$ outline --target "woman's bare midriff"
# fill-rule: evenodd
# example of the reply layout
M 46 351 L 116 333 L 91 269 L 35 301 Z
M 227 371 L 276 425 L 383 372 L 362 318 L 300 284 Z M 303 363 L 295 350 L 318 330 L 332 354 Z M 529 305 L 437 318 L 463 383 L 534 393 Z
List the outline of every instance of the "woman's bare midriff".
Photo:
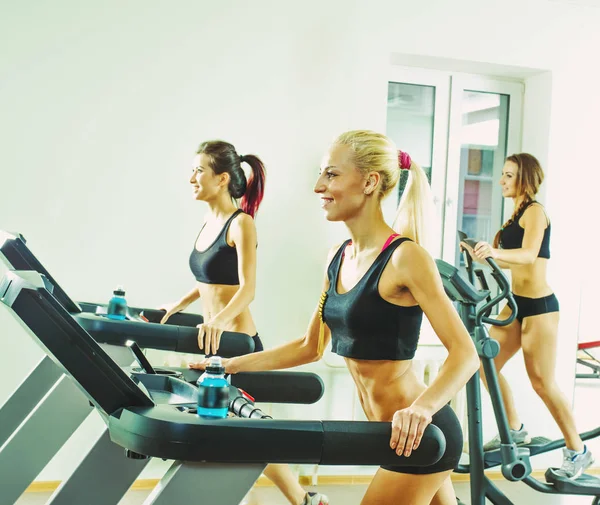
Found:
M 209 321 L 227 306 L 240 287 L 239 285 L 222 285 L 197 283 L 198 290 L 203 309 L 203 316 L 205 321 Z M 236 317 L 226 328 L 221 328 L 225 331 L 232 331 L 244 333 L 253 336 L 257 333 L 249 308 L 246 308 L 243 312 Z
M 413 369 L 411 360 L 396 361 L 388 360 L 361 360 L 345 358 L 346 363 L 356 385 L 360 402 L 368 419 L 372 421 L 391 421 L 394 414 L 397 410 L 410 406 L 426 387 L 416 376 Z
M 521 296 L 532 298 L 541 298 L 549 295 L 553 292 L 546 280 L 546 273 L 548 260 L 544 258 L 536 258 L 533 264 L 525 265 L 513 265 L 510 267 L 512 282 L 512 290 L 514 294 Z

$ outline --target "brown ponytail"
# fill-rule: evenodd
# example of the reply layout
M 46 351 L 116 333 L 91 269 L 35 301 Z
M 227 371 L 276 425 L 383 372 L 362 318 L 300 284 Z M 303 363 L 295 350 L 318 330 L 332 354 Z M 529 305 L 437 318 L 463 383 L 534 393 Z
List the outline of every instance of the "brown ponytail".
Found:
M 510 218 L 506 222 L 502 227 L 496 234 L 493 241 L 493 247 L 497 249 L 500 245 L 501 235 L 502 231 L 513 223 L 517 217 L 533 200 L 529 198 L 525 198 L 521 203 L 515 210 Z

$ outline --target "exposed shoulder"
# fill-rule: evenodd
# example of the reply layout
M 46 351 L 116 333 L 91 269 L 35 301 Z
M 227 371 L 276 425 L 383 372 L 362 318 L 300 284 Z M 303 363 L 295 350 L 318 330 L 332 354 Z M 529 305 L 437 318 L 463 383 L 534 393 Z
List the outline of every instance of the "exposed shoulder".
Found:
M 416 261 L 419 262 L 428 260 L 432 260 L 429 254 L 422 246 L 411 240 L 405 240 L 403 243 L 396 247 L 396 248 L 392 255 L 391 260 L 395 266 L 400 266 L 408 262 L 412 262 Z
M 231 222 L 230 228 L 235 229 L 242 230 L 251 229 L 255 229 L 255 223 L 253 218 L 248 214 L 244 212 L 240 212 Z
M 437 270 L 432 257 L 424 248 L 413 241 L 405 241 L 396 248 L 392 255 L 391 260 L 393 267 L 402 277 L 406 276 L 413 277 L 415 274 L 420 275 L 426 272 L 432 272 Z
M 231 221 L 230 228 L 230 236 L 234 243 L 244 239 L 253 237 L 256 241 L 256 228 L 254 219 L 249 215 L 245 213 L 240 213 Z
M 538 202 L 534 202 L 527 207 L 523 214 L 522 218 L 524 225 L 535 226 L 541 225 L 545 228 L 549 223 L 549 219 L 545 210 L 544 206 Z

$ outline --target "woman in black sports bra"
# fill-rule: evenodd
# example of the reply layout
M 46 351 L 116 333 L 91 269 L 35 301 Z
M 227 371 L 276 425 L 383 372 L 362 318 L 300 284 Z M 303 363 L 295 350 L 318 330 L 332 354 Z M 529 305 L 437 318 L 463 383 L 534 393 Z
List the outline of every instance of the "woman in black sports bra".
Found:
M 162 307 L 167 311 L 161 322 L 165 323 L 173 314 L 183 310 L 193 302 L 202 298 L 205 323 L 199 326 L 198 340 L 200 349 L 207 354 L 217 354 L 222 331 L 233 331 L 254 335 L 255 352 L 263 349 L 249 306 L 255 295 L 257 238 L 254 217 L 263 198 L 265 178 L 265 170 L 262 161 L 255 155 L 240 156 L 232 144 L 222 141 L 209 141 L 201 144 L 193 161 L 191 179 L 195 199 L 207 203 L 209 208 L 204 224 L 194 243 L 189 261 L 190 268 L 197 282 L 193 289 L 178 301 Z M 317 493 L 307 493 L 300 485 L 288 465 L 267 465 L 264 474 L 276 484 L 292 505 L 328 505 L 327 497 Z M 247 180 L 241 164 L 246 163 L 251 167 L 251 175 Z M 235 203 L 239 199 L 239 209 Z
M 388 467 L 379 469 L 363 498 L 362 505 L 456 505 L 456 500 L 450 479 L 462 451 L 462 431 L 457 418 L 448 403 L 478 368 L 478 357 L 471 339 L 444 290 L 435 264 L 429 255 L 418 243 L 422 238 L 421 205 L 429 188 L 425 174 L 405 153 L 398 153 L 393 143 L 383 135 L 368 131 L 351 131 L 342 135 L 334 142 L 322 167 L 314 190 L 320 197 L 327 220 L 344 222 L 352 239 L 331 250 L 321 300 L 311 319 L 305 336 L 270 350 L 225 360 L 226 369 L 231 372 L 278 369 L 292 367 L 320 359 L 326 344 L 331 340 L 333 351 L 343 356 L 357 387 L 360 400 L 368 419 L 375 421 L 390 421 L 392 425 L 390 448 L 407 457 L 418 446 L 425 427 L 433 421 L 445 434 L 447 445 L 441 460 L 430 467 Z M 411 360 L 415 353 L 423 311 L 448 351 L 448 356 L 432 384 L 426 388 L 412 369 Z M 391 193 L 398 182 L 401 168 L 409 170 L 409 186 L 403 195 L 397 220 L 400 237 L 384 222 L 381 199 Z
M 559 315 L 559 304 L 546 279 L 547 264 L 550 257 L 550 238 L 551 226 L 542 205 L 534 200 L 544 177 L 543 171 L 538 160 L 530 154 L 523 153 L 510 156 L 506 160 L 500 181 L 504 198 L 513 198 L 515 211 L 495 237 L 493 246 L 485 242 L 478 242 L 474 250 L 465 243 L 460 244 L 477 261 L 484 262 L 485 258 L 492 256 L 501 267 L 511 269 L 512 288 L 517 307 L 517 320 L 505 327 L 491 326 L 490 335 L 500 343 L 501 349 L 495 360 L 496 370 L 500 372 L 509 359 L 522 349 L 527 372 L 533 388 L 544 402 L 561 430 L 567 446 L 563 450 L 563 464 L 559 472 L 570 478 L 575 478 L 594 462 L 591 453 L 584 445 L 577 431 L 569 403 L 558 387 L 555 378 L 555 369 Z M 522 446 L 530 442 L 531 438 L 521 422 L 516 410 L 510 387 L 503 375 L 499 373 L 500 384 L 513 440 Z M 497 436 L 483 446 L 486 451 L 500 448 L 500 440 Z M 498 318 L 505 319 L 511 313 L 507 305 Z

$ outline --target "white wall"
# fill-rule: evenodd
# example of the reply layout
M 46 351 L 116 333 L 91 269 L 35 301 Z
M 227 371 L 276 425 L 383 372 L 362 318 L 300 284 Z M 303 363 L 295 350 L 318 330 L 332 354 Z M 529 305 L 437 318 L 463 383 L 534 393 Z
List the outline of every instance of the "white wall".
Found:
M 108 0 L 97 4 L 60 0 L 50 2 L 5 4 L 0 15 L 0 140 L 0 189 L 0 228 L 19 231 L 75 299 L 106 300 L 117 282 L 126 286 L 130 303 L 153 306 L 179 297 L 193 285 L 186 261 L 205 209 L 192 200 L 187 181 L 192 153 L 201 140 L 221 137 L 233 142 L 242 153 L 256 152 L 268 165 L 267 192 L 258 217 L 259 246 L 258 293 L 252 309 L 267 346 L 300 335 L 319 297 L 326 250 L 346 235 L 341 227 L 325 223 L 312 189 L 321 157 L 331 137 L 350 127 L 385 129 L 386 71 L 393 53 L 481 63 L 548 70 L 553 76 L 543 119 L 548 122 L 546 203 L 553 219 L 551 278 L 562 304 L 559 383 L 571 396 L 580 278 L 584 269 L 594 205 L 597 123 L 600 111 L 597 89 L 600 10 L 540 0 L 508 0 L 501 5 L 473 0 L 408 2 L 373 0 L 288 3 L 259 0 L 253 2 L 201 3 L 185 0 L 176 3 Z M 2 337 L 11 350 L 0 355 L 0 403 L 10 392 L 8 373 L 24 372 L 37 352 L 4 312 L 0 312 Z M 536 116 L 526 114 L 524 150 L 542 148 L 535 134 Z M 535 427 L 535 413 L 518 397 L 529 425 Z M 60 475 L 60 468 L 48 470 L 47 475 Z

